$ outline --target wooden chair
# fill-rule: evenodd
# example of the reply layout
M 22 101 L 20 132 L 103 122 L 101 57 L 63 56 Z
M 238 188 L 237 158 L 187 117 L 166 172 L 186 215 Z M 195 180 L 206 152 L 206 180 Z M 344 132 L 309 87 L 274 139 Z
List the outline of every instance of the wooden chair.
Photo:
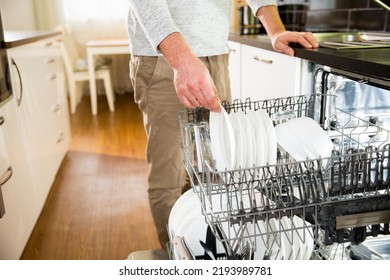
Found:
M 89 81 L 87 60 L 80 57 L 71 33 L 69 29 L 65 27 L 60 27 L 63 34 L 62 49 L 64 64 L 66 72 L 68 85 L 70 104 L 70 110 L 72 114 L 76 112 L 76 108 L 82 97 L 81 82 Z M 96 80 L 103 80 L 104 84 L 104 88 L 108 103 L 110 112 L 115 111 L 114 104 L 115 98 L 111 77 L 110 62 L 103 60 L 96 62 L 95 74 Z

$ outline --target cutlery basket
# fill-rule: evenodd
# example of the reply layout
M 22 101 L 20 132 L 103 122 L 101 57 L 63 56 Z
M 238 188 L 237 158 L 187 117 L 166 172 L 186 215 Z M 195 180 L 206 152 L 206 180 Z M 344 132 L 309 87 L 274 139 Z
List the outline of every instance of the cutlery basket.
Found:
M 322 100 L 331 96 L 314 95 L 309 97 L 305 96 L 296 96 L 263 101 L 239 100 L 223 104 L 226 113 L 261 109 L 266 110 L 275 125 L 291 118 L 307 117 L 314 118 L 327 133 L 334 145 L 331 157 L 296 161 L 286 152 L 278 147 L 276 164 L 241 169 L 217 171 L 215 161 L 202 159 L 197 147 L 189 146 L 185 130 L 190 124 L 201 124 L 208 130 L 209 111 L 203 108 L 191 109 L 179 113 L 179 119 L 182 131 L 182 149 L 184 156 L 184 162 L 192 189 L 198 196 L 205 221 L 223 247 L 228 259 L 235 259 L 249 247 L 253 252 L 249 259 L 351 259 L 351 247 L 361 244 L 366 240 L 389 234 L 390 212 L 390 132 L 373 121 L 357 117 L 337 108 L 333 108 L 324 114 L 321 109 Z

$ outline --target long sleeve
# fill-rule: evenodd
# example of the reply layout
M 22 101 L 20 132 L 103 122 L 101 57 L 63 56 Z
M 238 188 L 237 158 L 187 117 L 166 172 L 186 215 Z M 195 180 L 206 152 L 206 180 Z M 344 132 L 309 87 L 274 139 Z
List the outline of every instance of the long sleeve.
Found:
M 197 56 L 206 56 L 222 54 L 230 51 L 227 44 L 230 22 L 231 4 L 230 0 L 130 0 L 130 5 L 128 23 L 128 31 L 131 44 L 130 45 L 131 53 L 135 55 L 144 55 L 148 56 L 161 55 L 158 46 L 169 35 L 175 32 L 179 32 Z
M 130 0 L 130 6 L 132 11 L 137 18 L 137 21 L 140 25 L 145 35 L 149 41 L 154 50 L 158 53 L 158 49 L 157 48 L 160 42 L 170 34 L 174 32 L 180 32 L 173 19 L 170 13 L 166 0 Z
M 275 0 L 247 0 L 247 2 L 254 14 L 256 15 L 257 12 L 259 8 L 263 7 L 261 6 L 273 5 L 277 6 L 277 1 Z

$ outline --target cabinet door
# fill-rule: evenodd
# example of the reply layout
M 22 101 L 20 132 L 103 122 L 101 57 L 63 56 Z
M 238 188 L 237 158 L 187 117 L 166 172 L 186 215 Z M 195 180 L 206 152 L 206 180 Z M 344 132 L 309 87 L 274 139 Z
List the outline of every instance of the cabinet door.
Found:
M 40 212 L 40 208 L 35 203 L 38 199 L 39 194 L 32 184 L 32 172 L 28 164 L 25 147 L 20 130 L 17 111 L 17 106 L 14 97 L 7 104 L 0 108 L 0 116 L 4 118 L 4 122 L 1 128 L 3 136 L 3 146 L 7 151 L 9 165 L 12 169 L 12 174 L 5 184 L 1 186 L 3 196 L 5 213 L 0 220 L 0 259 L 19 259 L 33 229 Z
M 41 194 L 45 200 L 54 180 L 57 171 L 68 148 L 70 131 L 69 131 L 67 119 L 67 107 L 63 97 L 65 94 L 65 82 L 64 73 L 61 71 L 62 67 L 62 58 L 55 51 L 39 58 L 42 68 L 44 74 L 40 78 L 45 88 L 38 88 L 34 98 L 43 102 L 36 109 L 37 122 L 35 125 L 35 129 L 42 132 L 35 143 L 36 147 L 36 152 L 35 159 L 39 162 L 40 170 L 35 174 L 39 174 L 37 180 L 41 187 Z
M 253 100 L 259 100 L 270 99 L 289 96 L 298 95 L 300 90 L 300 59 L 295 57 L 291 57 L 283 54 L 254 47 L 245 45 L 242 45 L 241 51 L 242 51 L 242 70 L 241 74 L 242 88 L 241 95 L 243 99 L 249 97 Z
M 60 47 L 53 44 L 38 44 L 27 45 L 14 49 L 10 49 L 9 55 L 12 66 L 11 76 L 13 80 L 15 96 L 19 99 L 18 112 L 22 134 L 26 148 L 29 164 L 33 172 L 33 179 L 31 183 L 31 187 L 36 189 L 38 196 L 35 202 L 38 207 L 42 208 L 63 158 L 67 151 L 70 137 L 68 110 L 65 93 L 65 88 L 64 73 L 62 65 L 62 59 Z
M 241 44 L 236 42 L 229 41 L 228 43 L 230 48 L 229 61 L 229 67 L 230 81 L 232 97 L 232 101 L 236 99 L 241 99 Z

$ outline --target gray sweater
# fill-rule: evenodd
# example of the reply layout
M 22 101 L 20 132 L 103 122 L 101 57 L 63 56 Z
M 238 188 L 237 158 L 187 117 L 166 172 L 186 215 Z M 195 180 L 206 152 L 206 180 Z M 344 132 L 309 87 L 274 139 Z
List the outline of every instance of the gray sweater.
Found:
M 160 55 L 158 48 L 159 43 L 173 32 L 180 32 L 193 51 L 198 57 L 218 55 L 229 52 L 227 41 L 229 33 L 232 0 L 130 0 L 130 6 L 128 20 L 128 32 L 130 40 L 130 52 L 134 55 L 153 56 Z M 276 0 L 247 0 L 253 11 L 257 11 L 261 6 L 270 5 L 276 5 Z

